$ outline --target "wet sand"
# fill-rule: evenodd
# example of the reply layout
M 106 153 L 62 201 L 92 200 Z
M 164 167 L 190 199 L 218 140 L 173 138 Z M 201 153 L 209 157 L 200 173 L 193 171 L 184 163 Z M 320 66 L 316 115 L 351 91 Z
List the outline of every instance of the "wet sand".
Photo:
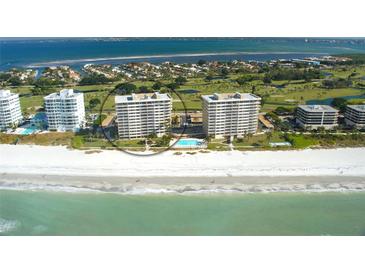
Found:
M 40 189 L 78 191 L 82 190 L 129 193 L 152 193 L 175 192 L 180 193 L 209 192 L 294 192 L 353 191 L 365 191 L 365 178 L 356 176 L 260 176 L 200 177 L 131 177 L 109 176 L 105 177 L 93 176 L 72 176 L 37 174 L 18 174 L 2 173 L 0 176 L 0 188 L 21 189 Z

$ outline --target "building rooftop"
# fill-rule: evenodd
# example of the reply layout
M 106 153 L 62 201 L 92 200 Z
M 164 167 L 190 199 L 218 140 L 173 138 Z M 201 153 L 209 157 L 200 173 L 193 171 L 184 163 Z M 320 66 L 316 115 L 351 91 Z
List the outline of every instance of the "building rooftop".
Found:
M 13 94 L 9 91 L 11 90 L 0 90 L 0 97 L 1 97 L 5 98 L 10 96 L 11 95 Z
M 365 112 L 365 105 L 347 105 L 347 107 L 353 109 L 357 111 L 364 112 Z
M 64 99 L 69 98 L 74 98 L 78 96 L 83 96 L 83 93 L 74 92 L 74 90 L 72 89 L 64 89 L 59 92 L 52 93 L 44 97 L 45 99 L 60 98 Z
M 140 94 L 132 93 L 131 95 L 115 96 L 115 103 L 129 102 L 136 101 L 158 100 L 171 100 L 171 98 L 169 94 L 162 94 L 158 92 L 154 92 L 156 93 L 138 93 Z
M 102 127 L 107 127 L 111 125 L 112 123 L 116 118 L 116 116 L 112 115 L 108 115 L 102 122 Z
M 308 112 L 338 112 L 338 110 L 330 106 L 326 105 L 299 105 L 298 108 L 300 108 Z
M 263 114 L 259 114 L 258 118 L 261 123 L 267 128 L 269 129 L 273 129 L 274 127 L 274 125 L 268 120 L 267 120 Z
M 215 93 L 212 95 L 204 95 L 202 96 L 203 100 L 210 101 L 208 102 L 217 101 L 236 101 L 234 100 L 241 101 L 257 100 L 261 100 L 261 98 L 260 97 L 250 93 L 241 93 L 235 92 L 237 93 L 220 93 L 222 94 Z

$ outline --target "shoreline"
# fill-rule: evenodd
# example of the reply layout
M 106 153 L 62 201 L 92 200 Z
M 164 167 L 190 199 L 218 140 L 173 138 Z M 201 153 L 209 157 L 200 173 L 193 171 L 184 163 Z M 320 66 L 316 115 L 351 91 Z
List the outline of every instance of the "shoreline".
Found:
M 129 194 L 160 194 L 164 193 L 179 194 L 228 193 L 256 193 L 291 192 L 365 192 L 365 178 L 353 176 L 262 176 L 216 177 L 127 177 L 111 176 L 107 177 L 93 176 L 72 176 L 56 175 L 34 174 L 6 174 L 0 174 L 0 190 L 37 190 L 71 192 L 95 192 Z
M 249 152 L 231 151 L 176 155 L 170 151 L 151 157 L 138 157 L 129 155 L 119 151 L 103 151 L 99 153 L 89 154 L 79 150 L 72 150 L 62 146 L 6 145 L 0 145 L 0 189 L 40 189 L 66 191 L 96 191 L 134 194 L 157 193 L 195 193 L 228 192 L 232 193 L 275 192 L 365 191 L 365 148 L 322 149 L 293 151 L 265 151 Z
M 33 63 L 26 66 L 32 68 L 37 68 L 52 65 L 69 65 L 90 62 L 116 61 L 130 60 L 141 59 L 139 60 L 150 59 L 166 58 L 187 57 L 197 57 L 216 56 L 245 55 L 267 55 L 271 54 L 276 55 L 291 55 L 289 54 L 298 55 L 313 55 L 317 56 L 326 55 L 329 53 L 321 52 L 317 53 L 313 52 L 307 52 L 273 51 L 259 51 L 255 52 L 245 51 L 229 51 L 225 52 L 212 52 L 190 53 L 162 54 L 148 55 L 122 56 L 106 57 L 84 58 L 76 59 L 56 60 L 43 62 Z

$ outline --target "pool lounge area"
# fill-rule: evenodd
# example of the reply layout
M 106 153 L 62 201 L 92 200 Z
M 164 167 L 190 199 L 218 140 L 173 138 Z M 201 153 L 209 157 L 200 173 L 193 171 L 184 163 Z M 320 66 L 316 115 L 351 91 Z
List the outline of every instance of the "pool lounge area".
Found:
M 24 135 L 30 135 L 35 133 L 39 131 L 39 129 L 35 127 L 29 127 L 27 128 L 26 128 L 19 134 Z
M 29 119 L 29 121 L 19 127 L 15 129 L 10 129 L 6 132 L 9 134 L 26 135 L 28 135 L 43 132 L 47 129 L 47 118 L 45 113 L 43 112 L 39 112 Z
M 183 138 L 179 140 L 178 141 L 173 147 L 173 148 L 180 149 L 197 149 L 206 148 L 207 146 L 206 141 L 203 139 L 187 138 Z M 175 141 L 176 143 L 176 140 L 172 140 L 171 143 L 172 145 Z
M 34 133 L 39 133 L 41 130 L 37 127 L 27 125 L 29 126 L 25 126 L 19 127 L 14 130 L 8 130 L 8 134 L 26 135 L 36 134 Z

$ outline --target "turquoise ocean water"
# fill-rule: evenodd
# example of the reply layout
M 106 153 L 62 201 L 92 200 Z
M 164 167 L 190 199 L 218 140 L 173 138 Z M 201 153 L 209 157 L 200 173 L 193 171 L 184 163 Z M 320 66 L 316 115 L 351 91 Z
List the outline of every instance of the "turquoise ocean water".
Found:
M 115 193 L 80 193 L 36 191 L 0 190 L 0 235 L 365 235 L 365 193 L 272 193 L 238 194 L 170 195 L 123 195 Z

